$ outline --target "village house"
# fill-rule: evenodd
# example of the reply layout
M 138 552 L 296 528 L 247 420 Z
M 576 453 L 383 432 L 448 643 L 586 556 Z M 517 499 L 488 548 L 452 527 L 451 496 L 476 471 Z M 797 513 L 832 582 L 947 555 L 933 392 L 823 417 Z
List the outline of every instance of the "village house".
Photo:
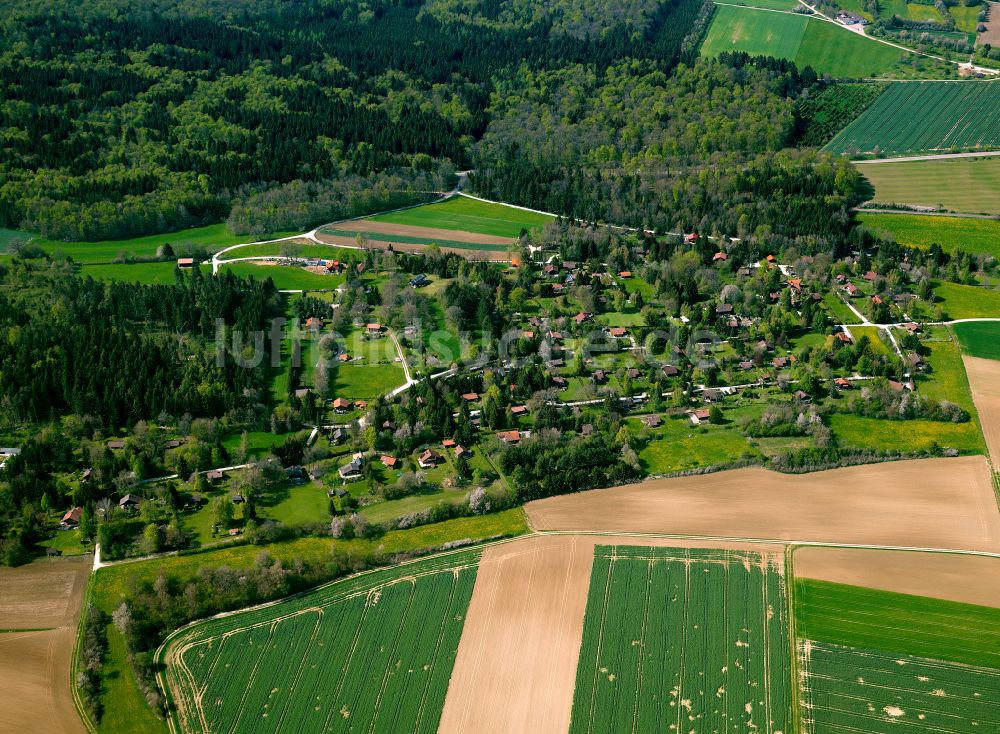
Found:
M 387 455 L 383 455 L 380 457 L 380 461 L 387 469 L 396 469 L 399 464 L 399 460 L 395 457 Z
M 470 393 L 465 393 L 461 395 L 462 399 L 468 403 L 474 402 L 479 400 L 479 394 L 474 392 L 468 392 Z
M 348 413 L 352 406 L 351 401 L 343 397 L 339 397 L 333 400 L 333 407 L 336 413 L 341 414 Z
M 715 253 L 713 257 L 713 262 L 724 262 L 728 260 L 728 255 L 724 252 L 719 251 Z
M 573 317 L 575 322 L 578 324 L 582 324 L 592 318 L 592 314 L 585 312 L 581 312 Z
M 318 331 L 323 327 L 323 322 L 321 318 L 313 316 L 308 318 L 305 323 L 305 328 L 310 331 Z
M 805 392 L 800 389 L 795 391 L 794 395 L 800 402 L 807 403 L 811 402 L 811 397 Z
M 515 405 L 510 408 L 512 415 L 517 416 L 525 415 L 529 412 L 527 406 L 523 405 Z
M 125 440 L 121 439 L 114 439 L 107 442 L 107 447 L 112 450 L 121 450 L 125 448 Z
M 875 272 L 870 270 L 861 277 L 867 282 L 873 283 L 878 276 Z
M 350 480 L 360 478 L 363 467 L 364 459 L 362 454 L 356 453 L 348 464 L 342 466 L 338 469 L 338 473 L 342 480 Z
M 782 369 L 788 365 L 788 358 L 780 356 L 772 358 L 772 365 L 776 368 Z
M 716 314 L 720 314 L 720 315 L 733 313 L 734 309 L 732 304 L 724 303 L 722 304 L 718 304 L 715 309 Z
M 844 390 L 851 389 L 852 385 L 850 381 L 843 377 L 839 377 L 834 379 L 834 385 L 839 389 Z
M 740 369 L 745 370 L 751 370 L 754 366 L 753 362 L 748 360 L 744 360 L 739 362 Z
M 699 410 L 690 411 L 689 416 L 692 424 L 696 426 L 705 423 L 710 422 L 710 411 L 707 409 L 697 409 Z
M 454 451 L 456 459 L 468 459 L 472 457 L 472 452 L 459 444 L 454 447 Z
M 662 370 L 663 374 L 667 377 L 673 377 L 679 375 L 680 373 L 679 369 L 673 365 L 667 364 L 662 366 Z
M 409 285 L 414 288 L 421 288 L 429 285 L 430 282 L 425 273 L 420 273 L 413 278 L 409 281 Z
M 599 369 L 594 371 L 592 378 L 595 384 L 604 384 L 607 379 L 605 372 Z
M 615 338 L 621 338 L 627 335 L 627 329 L 620 327 L 613 327 L 608 330 L 609 335 Z
M 848 283 L 843 286 L 843 290 L 851 297 L 858 297 L 861 293 L 860 289 L 852 283 Z
M 70 529 L 79 527 L 80 522 L 82 518 L 82 507 L 74 507 L 66 512 L 63 516 L 60 522 L 60 528 L 65 529 Z
M 519 443 L 521 439 L 521 433 L 516 430 L 500 432 L 496 434 L 498 439 L 510 445 L 515 445 Z
M 920 333 L 921 329 L 919 324 L 911 321 L 912 322 L 907 322 L 902 325 L 907 332 L 911 334 L 915 334 Z
M 241 493 L 237 493 L 233 495 L 231 500 L 233 504 L 243 504 L 245 501 L 245 499 Z
M 349 438 L 349 433 L 345 428 L 341 427 L 336 427 L 331 433 L 331 439 L 336 445 L 345 441 Z
M 456 440 L 448 438 L 442 441 L 442 446 L 445 448 L 452 448 L 457 445 Z
M 119 507 L 125 511 L 130 511 L 139 507 L 141 501 L 140 497 L 132 493 L 128 493 L 119 500 Z
M 207 481 L 214 484 L 220 482 L 225 479 L 225 472 L 218 469 L 207 471 L 206 476 Z
M 432 468 L 443 462 L 443 457 L 432 449 L 426 449 L 418 458 L 418 463 L 421 468 L 426 469 Z
M 847 344 L 852 344 L 853 342 L 852 338 L 847 332 L 843 331 L 839 331 L 835 336 L 841 342 Z
M 176 264 L 177 268 L 182 269 L 189 269 L 194 267 L 194 259 L 189 257 L 183 258 L 178 258 Z
M 663 422 L 661 416 L 658 414 L 653 414 L 651 415 L 643 416 L 642 421 L 645 426 L 649 428 L 656 428 L 662 425 Z

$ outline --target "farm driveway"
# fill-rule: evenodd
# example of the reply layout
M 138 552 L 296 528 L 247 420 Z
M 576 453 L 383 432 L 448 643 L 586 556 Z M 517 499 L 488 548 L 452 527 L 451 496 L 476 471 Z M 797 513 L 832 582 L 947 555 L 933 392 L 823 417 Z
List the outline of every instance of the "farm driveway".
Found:
M 1000 551 L 1000 521 L 991 476 L 984 456 L 892 462 L 832 470 L 802 475 L 789 475 L 756 468 L 653 481 L 550 498 L 529 503 L 525 508 L 530 524 L 537 530 L 670 533 L 719 537 L 974 550 Z
M 529 537 L 487 548 L 482 557 L 444 707 L 438 734 L 535 734 L 554 734 L 568 731 L 595 545 L 623 544 L 657 546 L 749 548 L 749 544 L 610 536 L 583 536 L 561 535 Z M 780 547 L 753 545 L 755 552 L 774 552 L 781 563 Z
M 796 548 L 792 558 L 795 578 L 808 578 L 986 606 L 1000 607 L 1000 558 L 954 554 L 808 546 Z
M 53 734 L 85 732 L 72 700 L 70 667 L 76 632 L 76 623 L 82 606 L 90 565 L 90 556 L 41 560 L 19 568 L 0 570 L 0 627 L 7 629 L 42 630 L 0 633 L 0 689 L 3 693 L 4 706 L 0 706 L 0 734 L 22 734 L 26 732 L 45 732 Z
M 995 471 L 1000 471 L 1000 360 L 963 356 L 963 360 L 970 385 L 973 398 L 981 423 L 993 466 Z

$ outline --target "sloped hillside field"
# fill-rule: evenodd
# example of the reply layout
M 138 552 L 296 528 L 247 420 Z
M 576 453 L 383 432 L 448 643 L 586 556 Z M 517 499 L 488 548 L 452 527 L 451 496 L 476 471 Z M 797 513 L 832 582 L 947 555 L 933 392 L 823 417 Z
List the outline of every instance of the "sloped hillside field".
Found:
M 480 551 L 468 551 L 358 576 L 282 602 L 197 624 L 174 636 L 161 651 L 166 667 L 163 679 L 174 703 L 177 724 L 183 732 L 323 731 L 330 732 L 436 732 L 475 578 Z
M 571 733 L 632 731 L 697 732 L 751 731 L 767 734 L 792 731 L 788 622 L 782 572 L 777 558 L 749 551 L 613 546 L 596 547 L 574 697 Z
M 952 149 L 991 150 L 1000 146 L 1000 115 L 996 114 L 1000 99 L 1000 81 L 930 81 L 926 82 L 895 82 L 861 115 L 832 139 L 825 149 L 837 153 L 879 153 L 889 155 L 944 152 Z

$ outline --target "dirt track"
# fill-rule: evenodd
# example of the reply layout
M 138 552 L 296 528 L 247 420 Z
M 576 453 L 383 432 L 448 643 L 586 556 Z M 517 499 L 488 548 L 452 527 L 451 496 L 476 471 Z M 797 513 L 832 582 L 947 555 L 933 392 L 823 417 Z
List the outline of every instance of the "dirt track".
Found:
M 532 536 L 489 548 L 483 554 L 441 720 L 438 734 L 501 734 L 552 734 L 569 730 L 573 693 L 595 545 L 620 543 L 659 546 L 748 548 L 748 544 L 602 536 L 564 536 Z M 780 563 L 780 547 L 753 545 L 753 550 L 775 552 Z
M 458 242 L 467 242 L 473 244 L 508 245 L 512 243 L 513 239 L 464 231 L 425 227 L 412 225 L 402 225 L 365 219 L 358 219 L 345 222 L 336 225 L 335 229 L 363 232 L 377 233 L 392 236 L 400 236 L 424 238 L 432 241 L 439 240 Z
M 792 562 L 796 578 L 810 578 L 987 606 L 1000 607 L 1000 558 L 937 553 L 818 547 L 798 547 L 794 552 Z
M 963 356 L 963 360 L 969 381 L 972 394 L 980 420 L 994 469 L 1000 472 L 1000 360 Z
M 588 530 L 608 532 L 640 532 L 801 541 L 1000 551 L 1000 516 L 987 463 L 982 456 L 947 459 L 930 459 L 861 466 L 802 475 L 785 475 L 758 468 L 655 481 L 550 498 L 526 504 L 528 520 L 536 530 Z
M 77 619 L 82 606 L 91 560 L 89 556 L 74 558 L 41 560 L 17 569 L 0 569 L 0 627 L 7 629 L 43 629 L 35 632 L 11 632 L 0 634 L 0 689 L 3 693 L 4 706 L 0 706 L 0 734 L 86 732 L 76 712 L 71 695 L 70 663 L 75 640 Z

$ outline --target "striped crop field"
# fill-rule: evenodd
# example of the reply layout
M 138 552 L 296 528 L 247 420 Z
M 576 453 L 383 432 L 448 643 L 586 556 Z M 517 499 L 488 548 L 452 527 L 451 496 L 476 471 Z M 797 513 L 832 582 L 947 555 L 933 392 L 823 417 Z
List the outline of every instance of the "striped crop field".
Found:
M 1000 99 L 1000 81 L 928 81 L 928 82 L 894 82 L 865 111 L 831 140 L 824 149 L 837 153 L 899 155 L 944 152 L 952 150 L 992 150 L 1000 147 L 1000 115 L 996 114 Z
M 748 551 L 612 546 L 597 546 L 587 602 L 570 728 L 571 734 L 622 732 L 752 732 L 775 734 L 792 732 L 790 655 L 784 583 L 781 567 L 773 557 Z
M 948 662 L 839 646 L 805 640 L 798 644 L 804 734 L 977 734 L 1000 731 L 1000 671 Z
M 176 633 L 159 653 L 166 670 L 160 675 L 174 707 L 174 721 L 185 734 L 217 732 L 236 734 L 247 732 L 436 732 L 476 574 L 480 551 L 465 551 L 365 574 L 328 585 L 278 603 L 199 623 Z

